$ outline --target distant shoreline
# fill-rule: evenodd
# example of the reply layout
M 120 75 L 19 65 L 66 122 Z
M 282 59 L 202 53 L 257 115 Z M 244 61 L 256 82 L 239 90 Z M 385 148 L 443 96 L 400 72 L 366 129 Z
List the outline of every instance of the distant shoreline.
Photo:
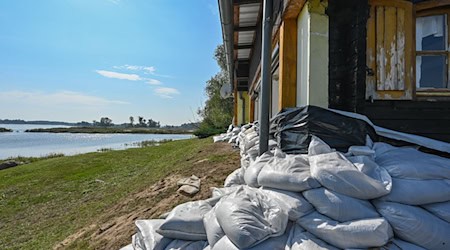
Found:
M 34 133 L 79 133 L 102 134 L 192 134 L 193 132 L 192 130 L 170 129 L 148 128 L 132 128 L 134 127 L 127 128 L 105 127 L 70 127 L 64 128 L 41 128 L 31 129 L 25 130 L 25 132 Z

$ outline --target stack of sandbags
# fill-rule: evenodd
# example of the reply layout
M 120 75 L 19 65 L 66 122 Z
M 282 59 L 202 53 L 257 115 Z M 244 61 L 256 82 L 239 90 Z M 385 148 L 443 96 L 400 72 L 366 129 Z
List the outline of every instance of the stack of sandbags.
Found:
M 315 136 L 311 136 L 307 154 L 287 154 L 276 147 L 260 156 L 248 154 L 257 144 L 254 125 L 245 126 L 238 135 L 238 143 L 242 157 L 252 157 L 248 164 L 237 169 L 227 177 L 223 188 L 213 188 L 211 200 L 185 203 L 174 208 L 164 220 L 136 221 L 137 233 L 132 237 L 134 249 L 232 249 L 278 249 L 283 250 L 336 249 L 365 249 L 370 248 L 395 249 L 448 249 L 450 243 L 450 159 L 423 153 L 411 148 L 400 148 L 382 143 L 374 143 L 366 135 L 366 144 L 349 146 L 346 153 L 339 152 Z
M 213 136 L 213 140 L 215 143 L 218 142 L 223 142 L 236 143 L 238 136 L 239 131 L 240 133 L 241 128 L 237 127 L 235 127 L 232 125 L 230 125 L 226 133 L 223 133 L 219 135 L 215 136 Z

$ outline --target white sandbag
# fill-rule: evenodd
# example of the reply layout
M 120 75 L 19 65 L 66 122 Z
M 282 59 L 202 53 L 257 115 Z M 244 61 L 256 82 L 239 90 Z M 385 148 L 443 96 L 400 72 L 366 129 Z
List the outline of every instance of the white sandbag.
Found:
M 357 156 L 351 157 L 351 161 L 345 157 L 342 153 L 333 151 L 325 142 L 316 137 L 312 137 L 308 153 L 312 176 L 318 180 L 321 184 L 330 190 L 356 198 L 361 199 L 373 199 L 388 194 L 392 186 L 391 178 L 385 169 L 380 167 L 367 156 Z
M 375 158 L 375 150 L 367 146 L 350 146 L 347 153 L 345 155 L 346 157 L 351 156 L 367 156 L 372 160 L 376 159 Z
M 255 161 L 251 163 L 249 167 L 245 170 L 244 176 L 244 180 L 247 185 L 251 187 L 259 187 L 258 180 L 258 176 L 262 168 L 266 165 L 269 160 L 273 158 L 273 154 L 269 151 L 258 157 L 257 157 Z
M 424 153 L 412 148 L 400 148 L 391 146 L 390 150 L 388 151 L 377 149 L 381 147 L 389 147 L 384 145 L 376 144 L 374 148 L 377 150 L 376 161 L 379 165 L 387 170 L 392 177 L 406 179 L 426 180 L 429 179 L 450 179 L 450 159 L 445 158 L 430 154 Z
M 217 206 L 214 206 L 208 213 L 207 212 L 203 218 L 203 222 L 205 227 L 207 238 L 209 245 L 212 248 L 221 238 L 225 236 L 225 234 L 218 221 L 217 220 L 215 212 L 216 212 Z
M 245 184 L 242 173 L 241 174 L 242 169 L 240 168 L 238 168 L 229 175 L 227 177 L 225 180 L 224 185 L 224 187 L 228 187 Z
M 445 202 L 437 203 L 422 205 L 422 207 L 436 216 L 450 223 L 450 201 Z
M 164 249 L 167 250 L 203 250 L 209 244 L 205 241 L 189 241 L 185 240 L 175 239 Z
M 319 239 L 312 234 L 305 231 L 300 225 L 296 224 L 292 227 L 290 232 L 289 237 L 286 244 L 285 250 L 339 250 L 334 247 Z
M 285 250 L 285 245 L 286 247 L 288 237 L 291 230 L 291 223 L 288 223 L 288 225 L 284 234 L 280 236 L 276 237 L 272 237 L 250 248 L 246 248 L 246 250 Z M 227 236 L 223 236 L 212 249 L 213 250 L 238 250 L 239 248 L 232 243 Z
M 369 218 L 375 218 L 380 217 L 376 210 L 369 201 L 354 198 L 341 194 L 333 192 L 324 188 L 320 188 L 308 190 L 303 192 L 304 197 L 314 206 L 317 211 L 326 216 L 334 220 L 341 222 L 364 219 Z
M 297 223 L 301 225 L 304 229 L 330 244 L 340 248 L 362 248 L 379 247 L 385 245 L 393 236 L 392 230 L 388 222 L 383 218 L 365 219 L 340 223 L 329 218 L 317 212 L 312 213 L 300 218 Z
M 272 198 L 279 203 L 280 207 L 286 211 L 290 220 L 295 221 L 299 218 L 313 211 L 314 210 L 310 203 L 303 197 L 301 193 L 282 190 L 264 187 L 260 189 L 271 198 Z
M 240 248 L 249 248 L 271 237 L 275 237 L 283 234 L 288 221 L 288 216 L 284 210 L 280 207 L 278 203 L 272 200 L 260 190 L 244 186 L 234 192 L 222 198 L 216 209 L 216 216 L 220 225 L 227 236 L 233 244 Z
M 426 250 L 426 249 L 408 242 L 397 239 L 394 238 L 394 239 L 385 246 L 380 249 L 393 250 Z
M 223 196 L 231 193 L 237 190 L 241 185 L 237 186 L 227 187 L 222 188 L 212 187 L 211 189 L 213 199 L 214 198 L 222 197 Z
M 279 149 L 275 149 L 274 155 L 264 166 L 259 173 L 258 178 L 258 184 L 262 186 L 285 190 L 298 192 L 309 189 L 319 187 L 320 185 L 311 175 L 308 158 L 306 155 L 289 155 L 284 153 Z
M 395 233 L 396 237 L 428 249 L 449 249 L 450 243 L 450 225 L 447 221 L 442 220 L 423 209 L 419 207 L 413 206 L 390 202 L 374 201 L 374 204 L 381 215 L 389 221 Z
M 415 180 L 392 178 L 392 188 L 391 192 L 387 195 L 380 198 L 381 200 L 396 202 L 411 205 L 420 205 L 434 203 L 445 202 L 450 200 L 450 180 Z
M 194 202 L 189 202 L 179 205 L 172 210 L 166 219 L 156 231 L 157 232 L 165 237 L 176 239 L 187 240 L 207 240 L 206 233 L 203 222 L 203 217 L 207 212 L 211 210 L 212 206 L 206 201 L 192 201 Z
M 134 245 L 130 244 L 125 246 L 121 248 L 119 249 L 121 250 L 137 250 L 132 246 Z
M 164 221 L 163 219 L 155 219 L 151 220 L 136 220 L 135 222 L 136 228 L 135 243 L 132 245 L 136 248 L 147 250 L 162 250 L 173 240 L 168 238 L 164 237 L 158 233 L 156 231 Z

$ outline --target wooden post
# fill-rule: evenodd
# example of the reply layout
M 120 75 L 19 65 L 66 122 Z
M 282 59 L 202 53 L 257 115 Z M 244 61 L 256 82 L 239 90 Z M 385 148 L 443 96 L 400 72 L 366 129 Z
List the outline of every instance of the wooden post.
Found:
M 250 122 L 253 122 L 254 120 L 255 105 L 255 101 L 254 99 L 250 97 L 250 111 L 249 116 Z
M 296 107 L 297 79 L 297 20 L 294 18 L 290 18 L 284 20 L 281 25 L 280 30 L 280 40 L 279 63 L 279 109 L 287 107 Z

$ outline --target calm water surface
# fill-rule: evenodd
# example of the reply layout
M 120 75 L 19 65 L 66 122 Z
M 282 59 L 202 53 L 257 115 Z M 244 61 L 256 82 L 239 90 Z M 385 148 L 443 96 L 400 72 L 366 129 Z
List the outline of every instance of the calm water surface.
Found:
M 71 155 L 96 151 L 103 148 L 118 149 L 123 149 L 133 147 L 131 144 L 143 141 L 150 140 L 160 141 L 166 139 L 178 140 L 191 138 L 193 135 L 174 135 L 152 134 L 82 134 L 60 133 L 25 133 L 25 129 L 63 127 L 65 126 L 38 125 L 32 125 L 0 124 L 0 127 L 9 128 L 15 131 L 11 133 L 0 133 L 0 159 L 19 156 L 34 157 L 44 156 L 53 153 L 62 153 L 66 155 Z

